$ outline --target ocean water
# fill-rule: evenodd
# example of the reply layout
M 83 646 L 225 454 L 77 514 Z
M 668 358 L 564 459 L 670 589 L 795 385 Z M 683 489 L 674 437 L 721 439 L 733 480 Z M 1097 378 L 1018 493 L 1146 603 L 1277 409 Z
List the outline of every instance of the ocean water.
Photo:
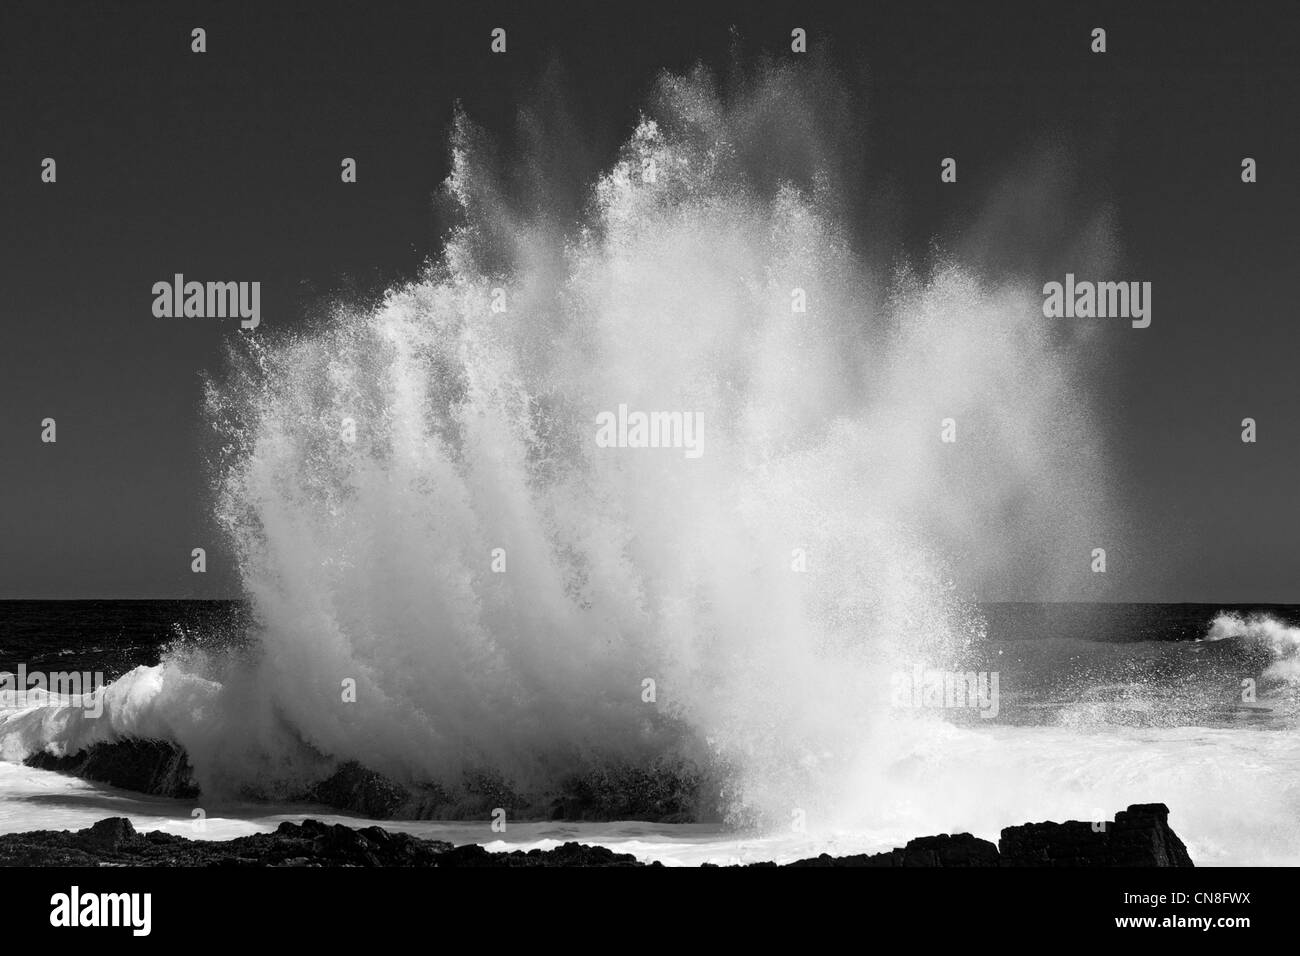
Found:
M 885 797 L 877 812 L 866 806 L 854 825 L 748 828 L 709 824 L 510 822 L 505 834 L 493 832 L 486 821 L 380 821 L 387 828 L 454 842 L 477 842 L 494 849 L 549 847 L 573 838 L 674 865 L 796 859 L 819 853 L 876 852 L 922 834 L 966 831 L 996 841 L 1000 827 L 1040 819 L 1097 819 L 1135 802 L 1162 801 L 1171 806 L 1171 821 L 1200 865 L 1293 865 L 1300 861 L 1300 750 L 1297 738 L 1300 689 L 1294 678 L 1300 639 L 1300 608 L 1283 606 L 1108 604 L 983 604 L 978 611 L 988 630 L 965 666 L 1000 676 L 997 717 L 979 718 L 979 709 L 899 710 L 893 725 L 903 742 L 862 789 Z M 101 669 L 113 681 L 140 665 L 154 667 L 188 635 L 240 634 L 251 612 L 239 602 L 130 601 L 39 602 L 0 602 L 0 667 Z M 359 818 L 312 805 L 231 799 L 183 801 L 137 794 L 21 765 L 13 753 L 0 767 L 0 832 L 80 828 L 109 815 L 128 815 L 139 829 L 159 829 L 195 838 L 222 839 L 273 829 L 283 820 L 313 818 L 359 825 Z M 11 735 L 23 712 L 0 712 L 0 735 Z M 1255 700 L 1242 700 L 1245 679 L 1256 681 Z

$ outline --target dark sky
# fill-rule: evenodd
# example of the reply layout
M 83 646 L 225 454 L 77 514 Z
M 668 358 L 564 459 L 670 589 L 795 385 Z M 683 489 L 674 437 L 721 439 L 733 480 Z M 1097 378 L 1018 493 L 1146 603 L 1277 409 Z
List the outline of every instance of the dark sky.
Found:
M 735 27 L 748 50 L 785 51 L 791 26 L 807 26 L 812 45 L 827 42 L 870 103 L 868 175 L 891 188 L 905 214 L 891 224 L 902 251 L 916 255 L 971 216 L 1002 174 L 1043 137 L 1056 137 L 1076 151 L 1081 187 L 1116 205 L 1126 275 L 1155 283 L 1153 328 L 1127 332 L 1098 387 L 1130 533 L 1125 574 L 1112 581 L 1111 599 L 1228 602 L 1296 600 L 1300 516 L 1294 501 L 1300 467 L 1300 391 L 1296 383 L 1296 312 L 1299 16 L 1285 3 L 868 3 L 850 5 L 659 3 L 6 3 L 0 6 L 0 323 L 0 597 L 222 597 L 239 593 L 230 559 L 210 519 L 200 375 L 221 368 L 223 341 L 240 333 L 236 322 L 157 320 L 151 314 L 151 284 L 180 270 L 196 278 L 260 279 L 264 328 L 297 325 L 332 295 L 373 294 L 435 254 L 444 228 L 434 197 L 447 170 L 447 132 L 456 100 L 478 123 L 507 138 L 519 107 L 550 63 L 564 65 L 594 162 L 611 159 L 659 69 L 685 70 L 698 60 L 725 69 Z M 960 156 L 961 189 L 937 188 L 937 157 Z M 509 30 L 509 54 L 492 56 L 487 37 L 495 25 Z M 1260 443 L 1243 446 L 1238 422 L 1247 415 L 1259 420 Z M 1259 183 L 1245 187 L 1238 178 L 1243 155 L 1259 160 Z M 340 157 L 359 158 L 359 183 L 339 184 Z M 189 551 L 207 545 L 209 574 L 190 574 Z M 1109 53 L 1088 53 L 1091 27 L 1108 29 Z M 58 160 L 58 183 L 39 182 L 42 157 Z M 57 418 L 58 444 L 40 443 L 40 421 Z M 207 29 L 208 53 L 190 53 L 192 27 Z

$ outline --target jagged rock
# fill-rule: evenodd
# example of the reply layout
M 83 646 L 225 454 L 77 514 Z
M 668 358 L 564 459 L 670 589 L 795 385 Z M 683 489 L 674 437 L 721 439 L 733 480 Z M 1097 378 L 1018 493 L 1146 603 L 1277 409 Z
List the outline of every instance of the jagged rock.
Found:
M 1167 824 L 1169 808 L 1163 804 L 1131 805 L 1102 827 L 1077 821 L 1027 824 L 1003 829 L 999 843 L 1002 866 L 1130 866 L 1189 867 L 1194 865 L 1182 841 Z
M 105 818 L 97 822 L 88 829 L 77 833 L 81 843 L 91 851 L 112 852 L 124 846 L 134 844 L 141 839 L 128 818 Z
M 643 866 L 635 857 L 599 847 L 570 842 L 554 849 L 492 853 L 475 844 L 458 847 L 444 841 L 425 840 L 375 827 L 356 829 L 307 819 L 300 824 L 284 822 L 274 832 L 222 841 L 198 841 L 159 832 L 138 834 L 127 818 L 108 818 L 80 831 L 45 831 L 0 835 L 0 865 L 23 866 L 292 866 L 429 867 Z
M 110 743 L 99 743 L 74 754 L 59 756 L 43 751 L 29 755 L 24 762 L 31 767 L 65 773 L 126 789 L 163 796 L 189 799 L 198 796 L 198 792 L 185 749 L 165 740 L 125 739 Z
M 846 867 L 995 867 L 999 865 L 999 849 L 990 842 L 967 833 L 914 838 L 903 848 L 876 854 L 866 854 L 838 857 L 823 854 L 818 857 L 800 860 L 788 865 L 797 867 L 822 866 Z
M 306 799 L 334 808 L 355 812 L 373 819 L 390 819 L 411 801 L 412 797 L 409 791 L 381 774 L 366 768 L 353 760 L 341 765 L 335 773 L 312 788 L 306 795 Z
M 161 832 L 138 834 L 126 818 L 109 818 L 81 831 L 39 831 L 0 836 L 0 865 L 94 866 L 99 865 L 181 866 L 268 866 L 293 865 L 362 866 L 437 866 L 441 856 L 454 848 L 450 843 L 417 838 L 372 827 L 357 830 L 341 825 L 327 825 L 310 819 L 300 824 L 282 823 L 276 831 L 223 841 L 193 840 Z
M 84 866 L 107 865 L 178 866 L 534 867 L 630 867 L 646 865 L 631 855 L 569 841 L 553 849 L 494 853 L 475 843 L 458 847 L 444 841 L 426 840 L 372 826 L 358 829 L 311 820 L 281 823 L 276 831 L 223 841 L 197 841 L 160 832 L 138 834 L 126 818 L 109 818 L 79 832 L 45 831 L 0 835 L 0 866 Z M 1183 844 L 1167 823 L 1168 809 L 1162 804 L 1132 805 L 1098 834 L 1089 823 L 1038 823 L 1004 829 L 1000 848 L 966 833 L 915 838 L 902 847 L 883 853 L 842 857 L 820 856 L 787 864 L 794 867 L 958 867 L 1019 866 L 1193 866 Z M 775 867 L 771 862 L 748 864 L 752 867 Z
M 228 840 L 192 840 L 158 831 L 139 834 L 126 817 L 111 817 L 77 832 L 44 830 L 0 836 L 0 866 L 450 866 L 646 866 L 630 854 L 573 842 L 552 849 L 493 853 L 477 844 L 454 845 L 370 826 L 360 829 L 306 819 L 301 823 L 282 822 L 276 831 Z M 1113 822 L 1096 831 L 1090 823 L 1029 823 L 1004 829 L 999 847 L 969 834 L 922 836 L 893 851 L 841 857 L 825 855 L 799 860 L 788 866 L 946 866 L 1193 866 L 1186 847 L 1169 826 L 1169 808 L 1163 804 L 1137 804 L 1116 814 Z M 768 861 L 748 866 L 776 866 Z
M 604 847 L 568 842 L 551 850 L 516 851 L 492 853 L 477 845 L 469 845 L 458 847 L 442 855 L 438 862 L 438 866 L 481 867 L 537 867 L 541 866 L 578 867 L 637 867 L 646 865 L 630 854 L 621 854 Z

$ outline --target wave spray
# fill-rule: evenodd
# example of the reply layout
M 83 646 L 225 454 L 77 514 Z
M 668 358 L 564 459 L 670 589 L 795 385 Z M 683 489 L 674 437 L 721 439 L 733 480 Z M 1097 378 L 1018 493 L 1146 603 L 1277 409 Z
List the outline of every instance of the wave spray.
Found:
M 576 196 L 555 153 L 564 130 L 528 121 L 534 144 L 509 174 L 467 117 L 457 117 L 447 194 L 460 216 L 437 261 L 372 307 L 338 307 L 308 332 L 276 335 L 272 321 L 242 340 L 228 375 L 208 386 L 208 414 L 221 438 L 215 501 L 258 621 L 251 648 L 222 662 L 182 653 L 141 680 L 132 710 L 120 690 L 119 729 L 134 721 L 184 744 L 204 791 L 290 795 L 350 760 L 404 783 L 457 790 L 491 781 L 516 795 L 553 795 L 571 778 L 613 767 L 655 768 L 707 781 L 731 821 L 870 820 L 889 810 L 878 767 L 906 741 L 951 733 L 938 717 L 891 708 L 892 673 L 951 666 L 982 629 L 970 598 L 1011 582 L 1043 594 L 1080 540 L 1105 525 L 1100 439 L 1089 418 L 1081 343 L 1042 318 L 1038 284 L 976 268 L 997 257 L 999 209 L 968 235 L 972 263 L 941 255 L 921 273 L 877 255 L 889 242 L 861 213 L 857 128 L 828 73 L 766 67 L 723 93 L 706 71 L 664 77 L 616 161 Z M 680 416 L 701 426 L 700 452 L 597 440 L 601 422 L 629 411 Z

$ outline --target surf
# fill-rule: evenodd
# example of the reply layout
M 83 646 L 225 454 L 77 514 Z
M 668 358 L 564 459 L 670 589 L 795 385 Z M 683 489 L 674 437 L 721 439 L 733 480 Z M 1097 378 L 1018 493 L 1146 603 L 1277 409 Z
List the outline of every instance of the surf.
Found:
M 377 305 L 337 303 L 298 331 L 263 327 L 240 339 L 204 394 L 213 436 L 213 502 L 256 619 L 249 641 L 233 651 L 179 645 L 158 668 L 142 668 L 106 689 L 105 720 L 95 724 L 36 710 L 10 716 L 1 730 L 9 754 L 150 734 L 183 746 L 205 796 L 290 800 L 346 765 L 359 764 L 405 786 L 536 808 L 577 781 L 674 780 L 732 824 L 781 827 L 796 813 L 822 830 L 895 818 L 900 795 L 889 779 L 952 732 L 939 715 L 900 716 L 891 705 L 891 675 L 917 664 L 954 672 L 983 629 L 972 595 L 1018 587 L 1049 595 L 1070 588 L 1079 543 L 1112 527 L 1103 441 L 1092 412 L 1087 375 L 1101 347 L 1042 319 L 1037 282 L 979 268 L 1000 233 L 996 211 L 972 227 L 980 255 L 959 239 L 926 262 L 882 261 L 867 249 L 890 244 L 884 229 L 855 219 L 855 120 L 831 71 L 763 65 L 722 83 L 704 69 L 662 77 L 616 158 L 575 193 L 569 180 L 582 164 L 554 161 L 567 133 L 542 110 L 525 118 L 533 144 L 499 152 L 466 115 L 456 117 L 445 193 L 458 223 L 418 279 L 392 287 Z M 591 425 L 603 410 L 687 408 L 709 419 L 708 453 L 695 458 L 598 447 Z M 961 420 L 960 442 L 940 442 L 941 421 Z M 1002 791 L 971 776 L 972 794 Z

